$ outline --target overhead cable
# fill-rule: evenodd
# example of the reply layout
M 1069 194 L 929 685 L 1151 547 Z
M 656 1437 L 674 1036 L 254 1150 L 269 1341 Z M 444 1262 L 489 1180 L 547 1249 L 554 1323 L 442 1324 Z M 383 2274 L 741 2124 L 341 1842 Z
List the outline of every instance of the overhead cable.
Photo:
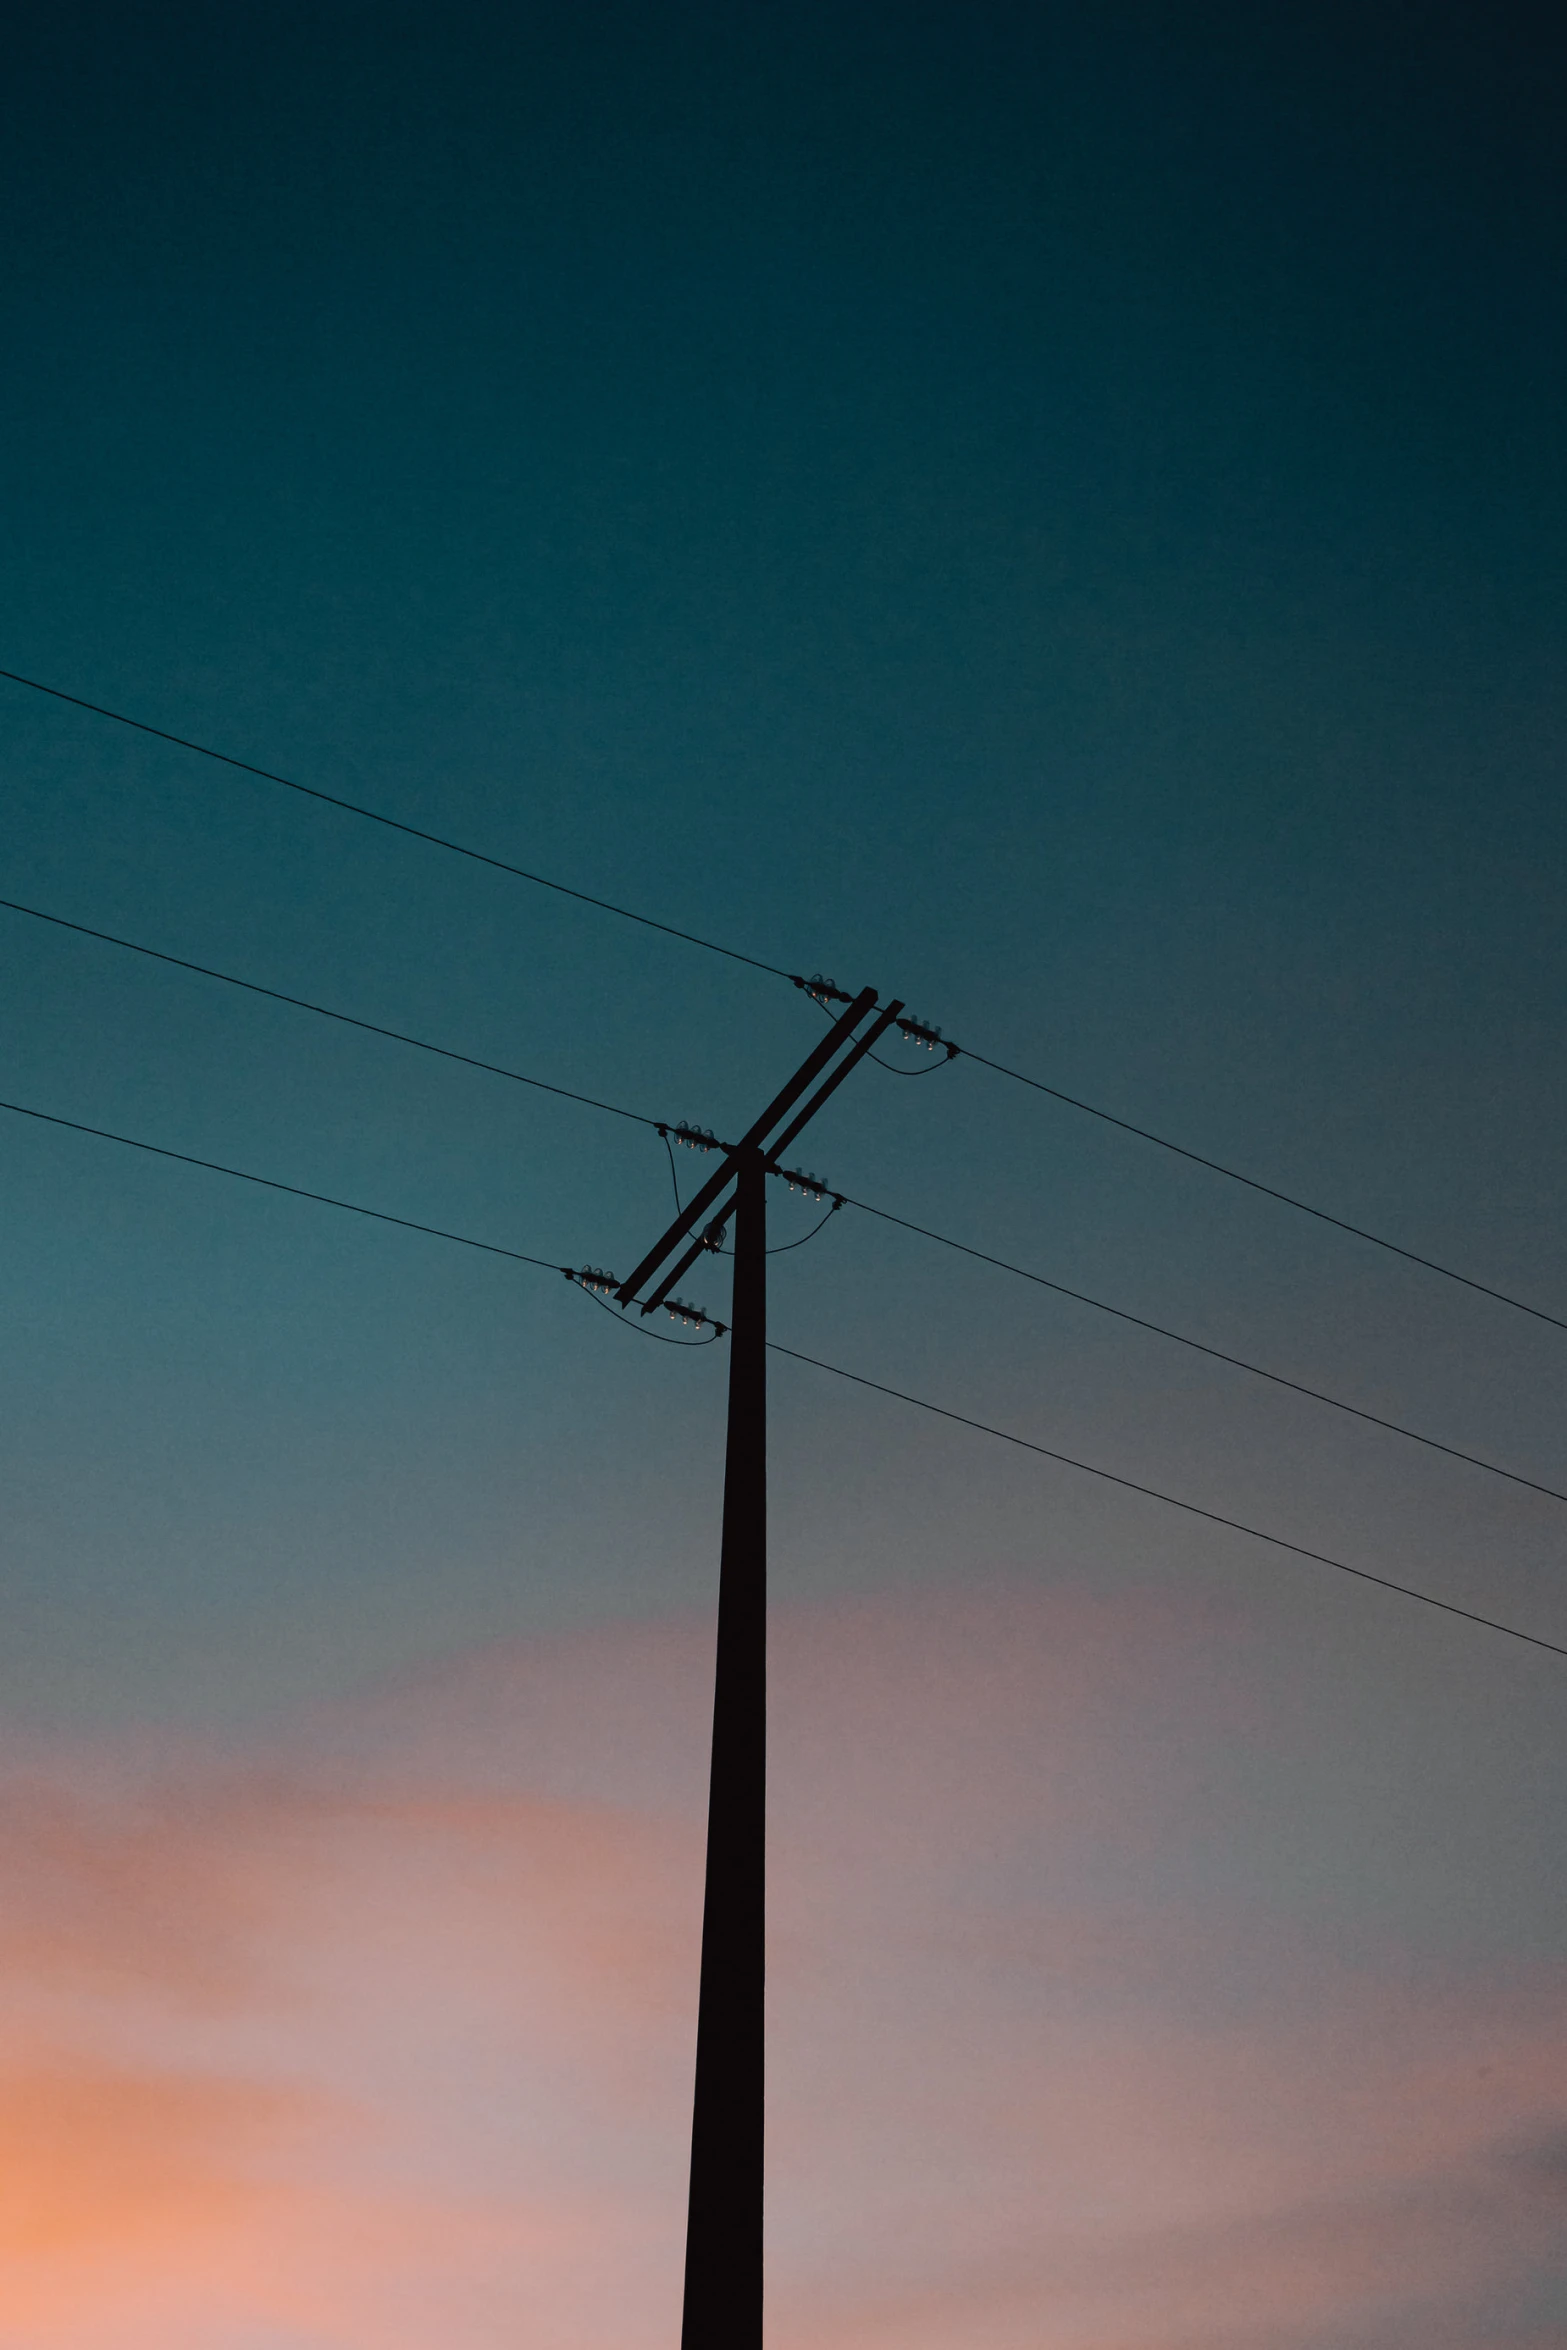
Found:
M 382 1037 L 510 1081 L 650 1127 L 658 1126 L 655 1119 L 445 1046 L 253 981 L 18 902 L 0 897 L 0 906 L 156 961 Z
M 1567 1647 L 1405 1585 L 1102 1468 L 770 1340 L 770 1350 L 922 1410 L 1276 1547 L 1565 1659 Z M 547 1271 L 563 1273 L 581 1287 L 584 1278 L 576 1270 L 530 1254 L 366 1206 L 20 1104 L 0 1100 L 0 1110 L 266 1188 Z
M 844 1195 L 836 1195 L 844 1204 L 1120 1320 L 1500 1478 L 1559 1501 L 1567 1501 L 1567 1493 L 1259 1365 L 896 1214 Z M 716 1138 L 683 1122 L 669 1124 L 456 1050 L 265 985 L 12 900 L 0 899 L 0 907 L 180 969 L 511 1081 L 654 1129 L 664 1141 L 674 1179 L 670 1135 L 701 1149 L 718 1149 Z M 802 1238 L 768 1250 L 769 1254 L 784 1253 L 815 1237 L 829 1217 Z M 803 1181 L 796 1171 L 778 1170 L 791 1183 Z M 677 1182 L 674 1187 L 677 1210 L 681 1198 Z M 817 1196 L 828 1197 L 826 1187 L 818 1186 Z
M 298 781 L 26 675 L 0 667 L 0 678 L 114 722 L 474 862 L 803 987 L 807 982 L 761 958 L 581 890 L 370 807 Z M 1000 1075 L 1450 1281 L 1566 1332 L 1566 1319 L 1479 1280 L 1191 1148 L 969 1048 L 946 1043 L 947 1055 L 972 1060 Z
M 726 1327 L 705 1318 L 710 1335 L 693 1340 L 678 1340 L 651 1329 L 641 1320 L 630 1321 L 613 1306 L 608 1304 L 586 1284 L 579 1281 L 578 1285 L 593 1303 L 608 1313 L 619 1328 L 667 1345 L 687 1348 L 709 1346 L 726 1335 Z
M 553 1272 L 566 1270 L 547 1260 L 516 1250 L 268 1177 L 13 1102 L 0 1100 L 1 1110 L 168 1159 L 381 1222 Z
M 964 1057 L 1008 1078 L 1326 1224 L 1554 1327 L 1567 1331 L 1567 1320 L 1467 1275 L 1216 1160 L 965 1047 Z
M 887 1211 L 844 1195 L 844 1204 L 1124 1322 L 1411 1441 L 1560 1502 L 1567 1502 L 1567 1492 L 1550 1486 L 1276 1372 L 1016 1264 Z
M 768 1339 L 769 1350 L 973 1430 L 1309 1560 L 1561 1657 L 1567 1657 L 1566 1647 L 1364 1569 L 1109 1470 L 1074 1457 L 807 1354 Z
M 580 890 L 453 839 L 304 783 L 8 669 L 0 669 L 0 677 L 278 786 L 451 853 L 776 976 L 789 977 L 783 970 L 758 958 Z

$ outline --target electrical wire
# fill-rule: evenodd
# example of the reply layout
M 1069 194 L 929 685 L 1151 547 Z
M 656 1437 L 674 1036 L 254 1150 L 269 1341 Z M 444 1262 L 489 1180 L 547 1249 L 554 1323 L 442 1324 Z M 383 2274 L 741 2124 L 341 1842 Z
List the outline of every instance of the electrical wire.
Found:
M 313 1202 L 327 1205 L 367 1218 L 558 1273 L 568 1269 L 523 1252 L 268 1177 L 13 1102 L 0 1100 L 0 1110 L 94 1137 Z
M 1100 1467 L 804 1353 L 768 1339 L 769 1350 L 973 1430 L 1276 1547 L 1399 1595 L 1566 1659 L 1566 1647 L 1377 1574 Z
M 212 967 L 198 963 L 16 901 L 0 898 L 0 907 L 162 963 L 319 1016 L 520 1084 L 653 1128 L 657 1120 L 471 1055 Z
M 835 1196 L 828 1211 L 810 1231 L 792 1242 L 767 1248 L 764 1252 L 767 1256 L 788 1252 L 803 1246 L 816 1237 L 837 1210 L 847 1202 L 840 1196 Z M 666 1150 L 677 1215 L 683 1212 L 684 1204 L 680 1192 L 677 1173 L 668 1133 L 662 1126 L 658 1129 Z M 729 1247 L 720 1246 L 710 1251 L 714 1255 L 732 1257 L 735 1251 Z
M 265 768 L 19 673 L 0 668 L 0 677 L 173 745 L 454 854 L 772 975 L 787 978 L 789 974 L 761 959 L 564 884 L 457 841 Z
M 0 678 L 384 827 L 771 975 L 793 981 L 793 975 L 762 959 L 565 884 L 364 805 L 324 791 L 20 673 L 0 668 Z M 966 1047 L 950 1047 L 948 1057 L 964 1057 L 1003 1076 L 1450 1281 L 1566 1332 L 1567 1319 L 1476 1279 L 1188 1147 Z M 925 1075 L 933 1071 L 902 1071 L 873 1055 L 890 1074 Z
M 1075 1109 L 1337 1229 L 1556 1328 L 1567 1331 L 1567 1320 L 1460 1272 L 1176 1142 L 964 1047 L 963 1057 Z
M 1501 1478 L 1558 1500 L 1567 1501 L 1567 1494 L 1388 1419 L 1075 1289 L 865 1202 L 847 1198 L 846 1204 L 1001 1270 L 1354 1417 Z M 529 1087 L 658 1130 L 666 1148 L 677 1212 L 682 1206 L 668 1124 L 435 1043 L 45 911 L 18 901 L 0 899 L 1 907 L 188 972 L 208 978 Z M 830 1218 L 826 1216 L 801 1239 L 769 1249 L 768 1254 L 787 1253 L 816 1237 Z M 713 1252 L 730 1256 L 731 1248 Z
M 673 1154 L 667 1130 L 661 1125 L 658 1130 L 665 1147 L 677 1216 L 682 1213 L 684 1204 L 681 1198 Z
M 631 1322 L 624 1319 L 622 1315 L 578 1281 L 573 1284 L 610 1316 L 622 1330 L 629 1330 L 664 1344 L 687 1349 L 712 1345 L 720 1337 L 727 1334 L 727 1330 L 713 1325 L 709 1336 L 694 1340 L 680 1340 L 650 1329 L 641 1321 Z
M 971 1258 L 1297 1394 L 1549 1498 L 1567 1504 L 1567 1493 L 1416 1430 L 1182 1333 L 909 1220 L 845 1195 L 845 1204 Z
M 769 1248 L 764 1252 L 769 1256 L 784 1253 L 802 1247 L 814 1240 L 832 1218 L 846 1202 L 843 1198 L 835 1196 L 826 1213 L 807 1233 L 792 1242 Z
M 1567 1648 L 1311 1549 L 1095 1465 L 1077 1459 L 769 1339 L 768 1349 L 876 1392 L 1202 1518 L 1532 1646 L 1567 1659 Z M 48 1124 L 321 1204 L 572 1278 L 574 1269 L 512 1249 L 307 1189 L 12 1102 L 0 1101 L 0 1109 Z M 671 1344 L 688 1346 L 706 1342 L 663 1340 Z
M 583 1289 L 573 1270 L 522 1252 L 250 1172 L 15 1103 L 0 1100 L 0 1109 L 187 1165 L 228 1176 L 312 1202 L 332 1206 L 357 1215 L 549 1271 L 567 1273 L 576 1288 Z M 684 1346 L 712 1344 L 721 1333 L 715 1329 L 710 1338 L 696 1341 L 677 1341 L 639 1325 L 622 1324 L 663 1343 Z
M 918 1068 L 900 1068 L 874 1052 L 867 1056 L 888 1073 L 898 1077 L 920 1078 L 937 1073 L 951 1065 L 950 1057 L 945 1056 L 940 1060 Z
M 900 1068 L 873 1050 L 866 1057 L 888 1073 L 898 1077 L 924 1077 L 950 1066 L 955 1054 L 945 1052 L 940 1060 L 920 1068 Z M 834 1017 L 831 1007 L 807 988 L 802 990 L 831 1023 Z

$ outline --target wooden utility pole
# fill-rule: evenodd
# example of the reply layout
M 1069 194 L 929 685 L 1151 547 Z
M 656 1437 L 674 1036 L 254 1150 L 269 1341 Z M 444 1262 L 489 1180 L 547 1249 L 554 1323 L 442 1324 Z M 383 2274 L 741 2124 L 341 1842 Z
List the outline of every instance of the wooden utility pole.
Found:
M 755 1149 L 737 1166 L 728 1412 L 710 1789 L 682 2336 L 682 2350 L 748 2350 L 762 2341 L 762 2225 L 763 2221 L 767 1572 L 765 1166 Z
M 766 1548 L 766 1180 L 789 1145 L 904 1007 L 893 1002 L 850 1044 L 877 998 L 866 989 L 817 1047 L 615 1295 L 624 1308 L 695 1229 L 699 1232 L 640 1309 L 650 1313 L 733 1220 L 734 1282 L 712 1753 L 681 2350 L 761 2350 L 763 2270 L 767 1552 Z M 773 1131 L 833 1061 L 837 1064 L 779 1133 Z M 733 1185 L 732 1196 L 705 1227 L 700 1222 Z

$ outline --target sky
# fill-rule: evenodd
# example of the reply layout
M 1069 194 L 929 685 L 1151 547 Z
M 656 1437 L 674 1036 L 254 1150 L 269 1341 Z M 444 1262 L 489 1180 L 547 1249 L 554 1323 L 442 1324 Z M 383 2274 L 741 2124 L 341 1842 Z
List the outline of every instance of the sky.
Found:
M 1533 9 L 977 6 L 21 5 L 9 11 L 1 110 L 0 665 L 784 967 L 898 995 L 955 1040 L 1563 1318 L 1564 378 L 1564 45 Z M 0 1112 L 4 1212 L 0 2032 L 0 2350 L 644 2350 L 677 2337 L 725 1354 L 677 1367 L 553 1276 Z M 775 1357 L 770 1378 L 774 1643 L 768 2341 L 801 2350 L 1559 2350 L 1567 2341 L 1562 1661 Z M 5 897 L 659 1118 L 746 1124 L 821 1031 L 786 984 L 1 681 Z M 1559 1488 L 1563 1333 L 958 1059 L 911 1085 L 861 1069 L 801 1148 L 845 1192 Z M 772 1273 L 771 1330 L 785 1344 L 1562 1643 L 1564 1506 L 847 1210 Z M 665 1154 L 647 1130 L 0 910 L 4 1099 L 538 1255 L 629 1270 L 671 1212 Z M 803 1236 L 812 1211 L 775 1190 L 772 1239 Z

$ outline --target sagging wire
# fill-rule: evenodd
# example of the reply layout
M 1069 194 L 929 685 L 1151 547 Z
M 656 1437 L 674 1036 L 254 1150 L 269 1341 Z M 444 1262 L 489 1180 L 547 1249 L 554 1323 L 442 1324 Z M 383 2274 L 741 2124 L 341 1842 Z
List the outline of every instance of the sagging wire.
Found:
M 768 1247 L 764 1253 L 769 1257 L 775 1254 L 785 1253 L 804 1245 L 816 1237 L 841 1207 L 848 1203 L 842 1196 L 834 1196 L 826 1213 L 811 1230 L 793 1242 Z M 708 1238 L 707 1245 L 710 1254 L 732 1258 L 735 1253 L 733 1247 L 725 1246 L 720 1238 Z M 708 1233 L 721 1232 L 727 1225 L 727 1213 L 717 1218 Z
M 766 1249 L 766 1255 L 786 1253 L 810 1242 L 847 1201 L 840 1195 L 832 1195 L 823 1180 L 802 1170 L 771 1167 L 767 1170 L 786 1182 L 789 1189 L 820 1200 L 831 1199 L 832 1204 L 816 1226 L 795 1241 Z M 711 1131 L 680 1120 L 673 1128 L 660 1123 L 657 1129 L 666 1151 L 677 1214 L 684 1211 L 673 1153 L 674 1142 L 705 1153 L 724 1148 Z M 732 1258 L 734 1250 L 723 1244 L 722 1235 L 728 1224 L 727 1210 L 707 1227 L 708 1253 Z
M 943 1057 L 924 1068 L 901 1067 L 886 1060 L 874 1050 L 867 1056 L 888 1073 L 902 1077 L 923 1077 L 946 1067 L 958 1056 L 962 1048 L 943 1037 L 940 1029 L 911 1015 L 903 1015 L 892 1024 L 908 1042 L 923 1046 L 930 1053 L 940 1052 Z M 833 1016 L 832 1004 L 849 1004 L 853 999 L 832 980 L 818 972 L 807 978 L 791 974 L 792 983 L 814 1001 L 830 1020 Z
M 881 1055 L 873 1050 L 866 1056 L 890 1074 L 905 1077 L 918 1078 L 937 1073 L 948 1065 L 947 1061 L 929 1064 L 923 1068 L 901 1068 L 883 1059 Z M 958 1048 L 953 1048 L 954 1056 Z
M 666 1149 L 677 1214 L 683 1211 L 684 1204 L 681 1198 L 673 1154 L 673 1142 L 705 1154 L 723 1148 L 710 1129 L 700 1128 L 682 1119 L 672 1127 L 662 1122 L 657 1123 L 656 1130 Z
M 815 1238 L 832 1218 L 845 1204 L 844 1198 L 835 1196 L 825 1214 L 812 1229 L 796 1241 L 767 1249 L 766 1255 L 784 1253 L 804 1245 Z
M 804 1170 L 770 1164 L 767 1171 L 778 1179 L 784 1181 L 791 1192 L 797 1191 L 806 1197 L 830 1203 L 815 1227 L 795 1241 L 767 1250 L 767 1254 L 785 1253 L 814 1239 L 837 1212 L 847 1203 L 843 1195 L 833 1193 L 822 1178 Z
M 677 1299 L 666 1300 L 664 1309 L 685 1326 L 697 1324 L 706 1328 L 710 1335 L 690 1340 L 672 1338 L 649 1328 L 642 1321 L 628 1322 L 606 1300 L 619 1285 L 613 1276 L 601 1268 L 589 1266 L 579 1269 L 561 1267 L 565 1278 L 579 1288 L 612 1317 L 622 1329 L 631 1329 L 660 1343 L 687 1348 L 708 1346 L 727 1335 L 728 1326 L 712 1320 L 702 1310 Z

